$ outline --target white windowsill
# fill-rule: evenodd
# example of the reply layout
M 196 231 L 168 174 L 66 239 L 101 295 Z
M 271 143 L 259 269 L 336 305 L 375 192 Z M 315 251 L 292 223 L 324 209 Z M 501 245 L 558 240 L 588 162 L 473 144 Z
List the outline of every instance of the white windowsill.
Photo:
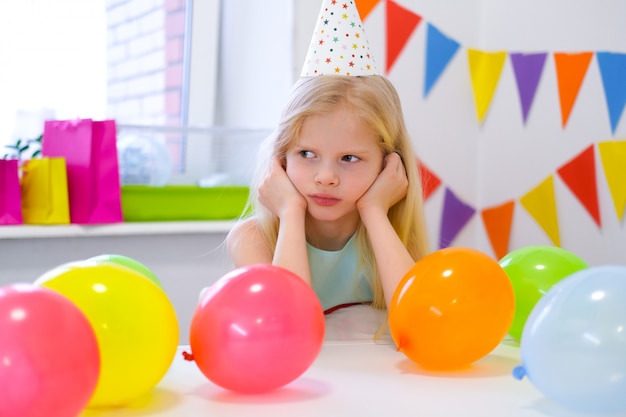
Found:
M 223 233 L 228 232 L 235 222 L 233 219 L 226 221 L 188 221 L 166 222 L 139 222 L 95 225 L 20 225 L 0 226 L 0 239 L 22 239 L 45 238 L 86 237 L 143 235 L 184 234 Z

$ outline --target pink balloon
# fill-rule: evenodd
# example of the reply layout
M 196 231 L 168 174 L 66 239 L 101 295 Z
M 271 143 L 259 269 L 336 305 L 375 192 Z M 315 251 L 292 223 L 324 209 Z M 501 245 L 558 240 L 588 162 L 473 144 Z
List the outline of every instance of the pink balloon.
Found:
M 261 393 L 280 387 L 294 380 L 307 370 L 320 352 L 324 336 L 325 325 L 322 307 L 312 288 L 296 275 L 284 269 L 270 265 L 253 265 L 234 270 L 223 277 L 206 291 L 194 313 L 190 330 L 190 346 L 197 366 L 209 380 L 226 389 L 242 393 Z
M 32 417 L 36 416 L 57 417 L 76 416 L 85 408 L 94 391 L 99 377 L 100 367 L 99 349 L 94 331 L 83 313 L 68 299 L 51 290 L 28 284 L 15 284 L 0 288 L 0 391 L 2 399 L 0 403 L 0 416 Z

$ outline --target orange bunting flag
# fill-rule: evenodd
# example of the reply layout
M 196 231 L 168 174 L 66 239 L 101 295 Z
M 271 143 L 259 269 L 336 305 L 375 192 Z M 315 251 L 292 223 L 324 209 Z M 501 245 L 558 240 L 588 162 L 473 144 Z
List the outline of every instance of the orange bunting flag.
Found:
M 610 141 L 598 143 L 598 148 L 604 171 L 608 186 L 611 193 L 613 202 L 618 219 L 622 221 L 626 204 L 626 140 L 622 141 Z
M 594 146 L 591 145 L 580 154 L 557 170 L 558 173 L 563 181 L 586 209 L 598 226 L 601 227 L 601 222 L 599 210 L 596 181 L 595 168 L 595 161 Z
M 560 247 L 560 238 L 556 206 L 556 201 L 554 191 L 554 183 L 553 176 L 549 175 L 543 182 L 520 198 L 520 203 L 540 226 L 556 246 Z
M 428 199 L 432 194 L 441 184 L 441 180 L 438 176 L 422 163 L 423 162 L 418 161 L 418 166 L 419 172 L 421 179 L 423 191 L 423 195 L 424 201 L 428 200 Z
M 497 206 L 483 209 L 481 213 L 484 225 L 497 260 L 503 258 L 508 252 L 510 234 L 515 203 L 514 201 L 509 201 Z
M 506 52 L 484 52 L 473 49 L 468 50 L 469 67 L 478 121 L 481 124 L 489 107 L 497 86 L 507 54 Z
M 554 53 L 554 56 L 562 119 L 563 129 L 566 125 L 592 58 L 594 52 L 582 52 L 580 53 Z
M 380 0 L 357 0 L 356 3 L 357 9 L 361 18 L 362 21 L 364 21 L 372 10 L 376 7 Z
M 387 43 L 386 68 L 386 73 L 388 73 L 397 59 L 411 35 L 421 22 L 422 17 L 390 0 L 387 0 L 386 7 L 386 21 Z

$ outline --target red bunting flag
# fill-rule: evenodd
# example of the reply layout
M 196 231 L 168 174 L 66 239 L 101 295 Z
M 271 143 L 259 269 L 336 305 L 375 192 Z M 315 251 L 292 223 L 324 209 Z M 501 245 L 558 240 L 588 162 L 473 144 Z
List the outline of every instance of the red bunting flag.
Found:
M 418 167 L 421 179 L 423 191 L 423 197 L 426 201 L 432 194 L 441 184 L 441 179 L 432 171 L 422 163 L 423 162 L 418 161 Z
M 421 21 L 422 17 L 390 0 L 387 0 L 386 7 L 386 24 L 387 40 L 386 73 L 388 73 L 398 57 L 410 37 Z
M 591 145 L 572 160 L 565 164 L 557 171 L 561 178 L 589 213 L 599 227 L 601 227 L 601 222 L 599 210 L 596 181 L 594 145 Z

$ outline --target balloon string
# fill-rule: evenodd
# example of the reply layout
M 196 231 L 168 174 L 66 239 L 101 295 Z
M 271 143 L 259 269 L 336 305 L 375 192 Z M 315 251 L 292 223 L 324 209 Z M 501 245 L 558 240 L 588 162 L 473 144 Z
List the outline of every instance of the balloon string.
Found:
M 328 309 L 324 311 L 324 315 L 327 315 L 332 313 L 340 309 L 358 305 L 370 305 L 373 303 L 370 301 L 368 302 L 353 302 L 337 305 Z
M 182 353 L 184 360 L 189 361 L 194 361 L 194 358 L 193 354 L 185 351 L 182 352 Z

